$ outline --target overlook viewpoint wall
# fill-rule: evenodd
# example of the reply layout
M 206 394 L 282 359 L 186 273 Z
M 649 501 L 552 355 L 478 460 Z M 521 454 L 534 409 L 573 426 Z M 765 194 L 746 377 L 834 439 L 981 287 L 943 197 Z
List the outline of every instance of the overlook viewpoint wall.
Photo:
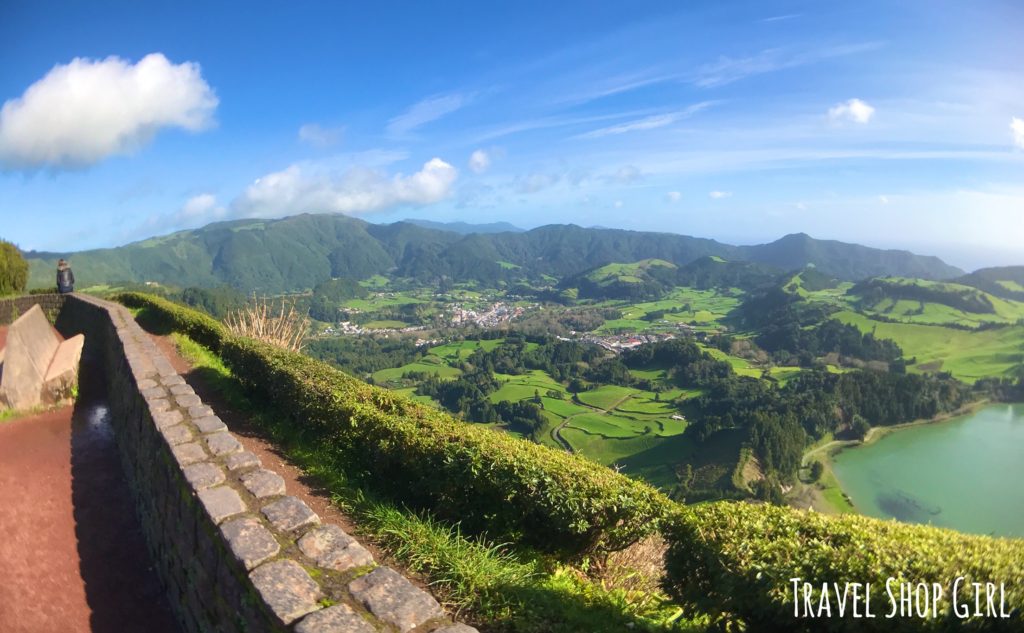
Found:
M 298 498 L 285 495 L 285 481 L 274 472 L 263 469 L 257 456 L 246 451 L 209 406 L 205 405 L 123 306 L 82 295 L 40 295 L 0 300 L 0 325 L 38 303 L 65 337 L 80 333 L 86 336 L 86 352 L 104 373 L 120 457 L 154 564 L 183 630 L 224 632 L 289 631 L 315 633 L 397 631 L 419 633 L 472 633 L 476 629 L 451 622 L 434 599 L 392 569 L 375 565 L 371 554 L 337 526 L 322 524 L 320 517 Z

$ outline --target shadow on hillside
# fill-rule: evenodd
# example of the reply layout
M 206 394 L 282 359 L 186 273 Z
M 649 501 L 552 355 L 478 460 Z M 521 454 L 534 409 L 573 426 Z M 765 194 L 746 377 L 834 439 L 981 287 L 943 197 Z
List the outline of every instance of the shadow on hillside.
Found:
M 82 358 L 79 394 L 72 415 L 71 451 L 72 501 L 81 577 L 84 583 L 87 602 L 91 611 L 90 623 L 92 632 L 115 633 L 143 630 L 147 633 L 179 632 L 162 586 L 153 568 L 120 461 L 104 382 L 95 350 L 87 348 Z

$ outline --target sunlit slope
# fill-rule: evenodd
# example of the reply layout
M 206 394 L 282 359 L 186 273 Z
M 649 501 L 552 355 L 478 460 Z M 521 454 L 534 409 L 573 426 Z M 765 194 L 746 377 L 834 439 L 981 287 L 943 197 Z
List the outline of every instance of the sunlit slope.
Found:
M 1018 376 L 1024 367 L 1024 326 L 1015 325 L 998 328 L 979 330 L 958 329 L 936 325 L 884 322 L 873 320 L 864 315 L 848 310 L 836 313 L 833 317 L 843 322 L 855 325 L 863 332 L 874 332 L 876 337 L 893 339 L 903 350 L 906 358 L 916 358 L 917 363 L 909 368 L 910 371 L 948 371 L 961 380 L 972 382 L 985 376 Z

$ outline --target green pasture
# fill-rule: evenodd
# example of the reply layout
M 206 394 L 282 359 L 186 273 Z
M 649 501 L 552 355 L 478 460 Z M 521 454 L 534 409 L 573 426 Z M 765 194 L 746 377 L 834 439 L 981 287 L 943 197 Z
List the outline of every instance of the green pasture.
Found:
M 864 332 L 874 332 L 875 336 L 894 340 L 902 349 L 906 358 L 916 357 L 917 363 L 907 369 L 914 372 L 931 371 L 948 371 L 961 380 L 972 382 L 986 376 L 1016 376 L 1024 363 L 1024 325 L 977 331 L 963 330 L 931 325 L 880 322 L 872 320 L 861 314 L 845 310 L 832 316 L 842 322 L 852 324 Z
M 583 403 L 601 409 L 608 410 L 613 409 L 616 404 L 621 400 L 639 392 L 638 390 L 632 388 L 613 385 L 605 385 L 595 389 L 577 394 L 578 399 Z

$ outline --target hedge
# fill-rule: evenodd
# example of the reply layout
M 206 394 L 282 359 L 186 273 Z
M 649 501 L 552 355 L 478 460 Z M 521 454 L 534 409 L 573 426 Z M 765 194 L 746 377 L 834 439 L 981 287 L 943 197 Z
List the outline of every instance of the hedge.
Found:
M 492 537 L 506 537 L 564 556 L 621 549 L 657 530 L 672 503 L 657 490 L 589 460 L 458 420 L 445 413 L 354 378 L 322 362 L 251 339 L 234 336 L 213 319 L 167 301 L 139 294 L 117 297 L 131 307 L 145 307 L 162 316 L 168 325 L 215 350 L 250 393 L 271 403 L 298 430 L 313 434 L 323 445 L 343 454 L 352 465 L 373 477 L 374 484 L 413 507 L 422 508 L 459 523 L 470 532 L 488 532 Z
M 1024 631 L 1024 540 L 969 535 L 946 529 L 881 520 L 855 515 L 828 516 L 777 506 L 736 502 L 720 502 L 677 509 L 666 523 L 664 532 L 667 541 L 665 590 L 682 603 L 727 618 L 739 619 L 752 631 L 940 631 L 951 630 Z M 846 582 L 872 583 L 871 608 L 876 619 L 853 619 L 848 611 L 842 619 L 837 615 L 838 600 L 832 595 L 832 618 L 794 618 L 793 578 L 800 578 L 817 586 L 812 603 L 817 607 L 823 583 L 839 583 L 840 591 Z M 965 577 L 968 590 L 971 582 L 1005 583 L 1007 607 L 1013 617 L 959 619 L 953 609 L 951 588 L 958 577 Z M 939 583 L 944 591 L 938 603 L 938 618 L 899 617 L 885 618 L 892 610 L 885 584 L 888 578 L 915 583 Z M 973 611 L 973 594 L 961 589 L 959 603 L 969 602 Z M 898 584 L 892 590 L 899 599 Z
M 223 340 L 230 336 L 229 330 L 220 322 L 206 314 L 180 305 L 159 297 L 136 292 L 128 292 L 113 295 L 114 300 L 130 308 L 138 308 L 150 310 L 167 327 L 176 332 L 184 334 L 215 352 L 219 353 Z

